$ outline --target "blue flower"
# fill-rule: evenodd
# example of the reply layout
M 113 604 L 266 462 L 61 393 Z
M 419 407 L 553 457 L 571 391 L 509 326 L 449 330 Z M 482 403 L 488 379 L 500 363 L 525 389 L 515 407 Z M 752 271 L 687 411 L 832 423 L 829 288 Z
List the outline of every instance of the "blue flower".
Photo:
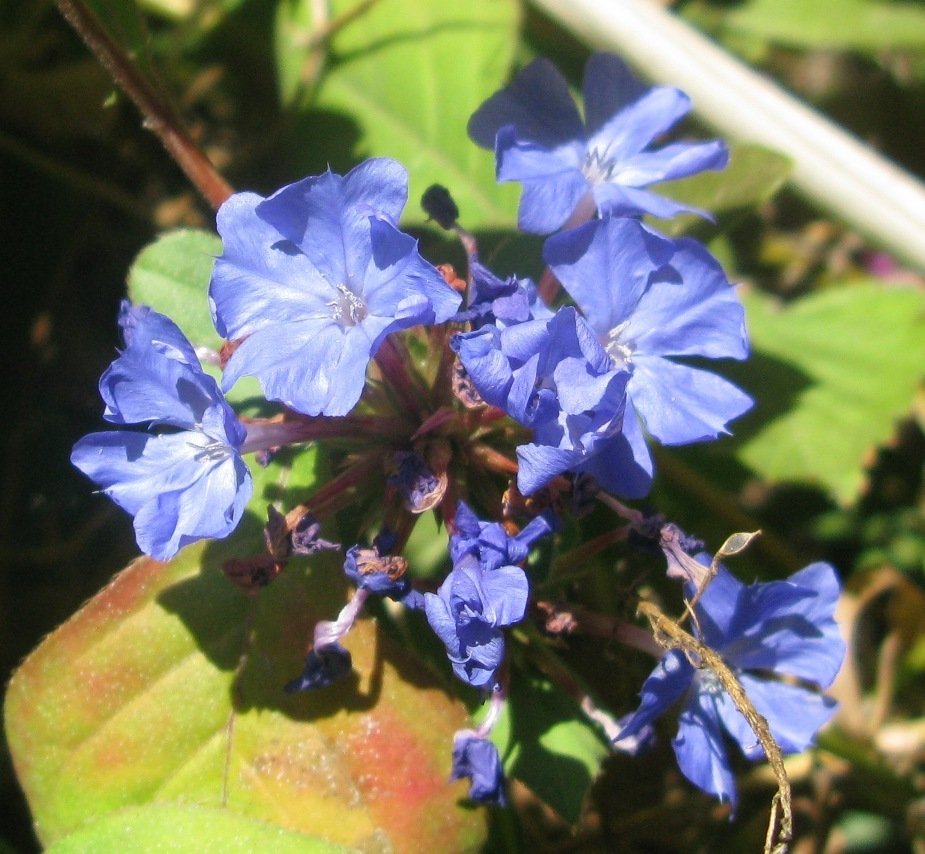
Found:
M 514 536 L 508 535 L 503 525 L 496 522 L 485 522 L 479 519 L 465 502 L 459 501 L 455 519 L 456 532 L 450 537 L 449 546 L 450 555 L 454 566 L 467 554 L 475 556 L 483 570 L 493 570 L 505 565 L 520 564 L 527 558 L 530 548 L 535 541 L 552 531 L 554 520 L 551 514 L 545 514 L 536 517 Z
M 824 689 L 832 684 L 846 651 L 833 616 L 840 589 L 834 568 L 824 563 L 813 563 L 784 581 L 743 585 L 722 567 L 695 607 L 703 642 L 718 652 L 734 672 L 755 709 L 766 719 L 775 740 L 784 753 L 800 752 L 809 745 L 818 729 L 832 716 L 836 702 L 804 686 L 808 683 Z M 699 788 L 735 804 L 736 792 L 724 734 L 736 741 L 749 760 L 761 759 L 763 751 L 749 725 L 711 671 L 694 668 L 680 651 L 669 651 L 642 686 L 640 706 L 621 733 L 622 738 L 636 735 L 683 696 L 678 733 L 672 744 L 682 772 Z M 687 585 L 688 595 L 694 595 L 693 586 Z
M 504 656 L 505 644 L 502 629 L 521 621 L 525 615 L 529 592 L 527 578 L 523 570 L 516 566 L 503 566 L 490 570 L 483 570 L 474 554 L 467 554 L 456 564 L 436 593 L 425 593 L 424 609 L 429 623 L 446 647 L 448 656 L 455 673 L 460 679 L 477 688 L 490 688 Z
M 623 431 L 640 468 L 651 473 L 652 463 L 636 417 L 641 418 L 648 433 L 665 445 L 679 445 L 716 438 L 727 431 L 726 424 L 752 407 L 752 399 L 731 383 L 710 372 L 675 361 L 669 357 L 744 358 L 749 354 L 743 307 L 716 260 L 695 240 L 668 241 L 655 235 L 633 219 L 612 219 L 592 222 L 546 240 L 544 258 L 578 306 L 614 365 L 632 372 L 626 387 L 627 405 Z
M 330 172 L 283 187 L 266 200 L 252 193 L 236 193 L 220 208 L 217 225 L 225 246 L 215 265 L 210 291 L 216 328 L 224 337 L 243 340 L 227 363 L 223 383 L 227 390 L 243 375 L 256 375 L 266 396 L 305 414 L 344 415 L 355 406 L 363 390 L 368 362 L 389 333 L 423 323 L 443 322 L 453 315 L 462 299 L 418 253 L 416 241 L 396 228 L 407 197 L 407 173 L 399 163 L 388 159 L 367 160 L 343 177 Z
M 602 215 L 637 216 L 645 213 L 664 218 L 695 209 L 666 199 L 643 188 L 651 184 L 692 175 L 703 170 L 724 168 L 729 154 L 723 142 L 674 143 L 657 150 L 648 150 L 653 140 L 672 128 L 692 107 L 684 92 L 668 87 L 645 88 L 616 56 L 597 53 L 588 60 L 583 81 L 584 121 L 580 115 L 563 77 L 547 59 L 536 59 L 518 73 L 511 83 L 480 106 L 467 125 L 470 137 L 481 146 L 495 149 L 498 181 L 519 181 L 524 185 L 518 217 L 521 230 L 543 234 L 588 220 L 596 209 Z
M 470 778 L 469 798 L 477 803 L 505 806 L 503 767 L 497 747 L 488 739 L 465 730 L 456 734 L 453 745 L 451 779 Z
M 502 280 L 473 256 L 469 261 L 472 282 L 468 307 L 453 318 L 455 322 L 469 321 L 475 329 L 487 323 L 496 323 L 500 328 L 533 319 L 548 319 L 553 314 L 539 298 L 535 284 L 529 279 L 519 279 L 515 275 Z
M 240 455 L 246 432 L 213 379 L 204 373 L 190 343 L 172 321 L 146 307 L 133 307 L 125 301 L 119 319 L 127 347 L 100 378 L 100 391 L 106 406 L 103 417 L 117 425 L 140 424 L 170 428 L 160 432 L 122 430 L 90 434 L 75 444 L 70 461 L 133 517 L 137 543 L 145 553 L 162 560 L 170 559 L 181 547 L 204 537 L 221 538 L 232 532 L 240 520 L 252 490 L 251 476 Z
M 499 407 L 521 423 L 534 428 L 534 442 L 518 447 L 518 488 L 525 494 L 531 494 L 563 471 L 588 472 L 606 488 L 626 494 L 646 492 L 650 483 L 650 472 L 638 470 L 634 462 L 634 453 L 623 434 L 625 391 L 629 374 L 623 366 L 615 365 L 590 326 L 572 307 L 561 308 L 549 321 L 529 321 L 500 330 L 492 326 L 455 336 L 451 343 L 484 401 Z

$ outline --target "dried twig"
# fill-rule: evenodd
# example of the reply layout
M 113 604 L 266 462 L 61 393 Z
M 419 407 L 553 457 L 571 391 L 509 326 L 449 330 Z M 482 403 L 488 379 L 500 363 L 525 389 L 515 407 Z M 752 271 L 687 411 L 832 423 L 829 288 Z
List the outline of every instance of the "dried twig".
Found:
M 755 734 L 768 759 L 778 784 L 778 790 L 772 800 L 765 849 L 766 854 L 785 854 L 792 837 L 792 810 L 790 785 L 780 749 L 772 735 L 766 719 L 757 712 L 735 675 L 718 653 L 682 629 L 673 621 L 668 618 L 652 603 L 641 602 L 637 612 L 648 620 L 658 643 L 666 649 L 677 649 L 683 652 L 694 667 L 710 670 L 717 678 Z

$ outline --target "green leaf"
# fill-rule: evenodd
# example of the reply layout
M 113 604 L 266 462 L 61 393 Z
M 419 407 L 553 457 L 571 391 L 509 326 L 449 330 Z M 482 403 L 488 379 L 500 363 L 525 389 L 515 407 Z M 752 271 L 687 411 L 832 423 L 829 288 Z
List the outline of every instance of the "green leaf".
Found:
M 292 562 L 272 584 L 251 598 L 238 591 L 220 570 L 224 559 L 261 553 L 266 503 L 278 500 L 285 508 L 304 498 L 318 466 L 311 452 L 287 465 L 285 457 L 255 472 L 255 497 L 239 531 L 227 541 L 196 544 L 166 565 L 146 558 L 135 561 L 28 657 L 13 677 L 5 700 L 5 720 L 11 756 L 31 808 L 40 840 L 47 846 L 121 809 L 182 803 L 219 809 L 338 845 L 380 850 L 460 850 L 476 846 L 484 834 L 484 813 L 458 807 L 466 785 L 448 783 L 452 733 L 466 723 L 465 709 L 445 695 L 431 674 L 367 618 L 361 619 L 345 641 L 353 656 L 354 676 L 322 691 L 287 695 L 281 687 L 302 670 L 304 653 L 317 620 L 334 618 L 345 601 L 345 580 L 336 554 Z
M 411 180 L 407 220 L 420 222 L 426 219 L 417 202 L 428 185 L 439 183 L 449 188 L 459 206 L 463 223 L 470 229 L 492 225 L 510 226 L 515 220 L 517 187 L 495 185 L 493 154 L 474 145 L 465 134 L 468 118 L 476 108 L 505 82 L 518 41 L 518 5 L 512 0 L 473 3 L 469 0 L 390 0 L 378 3 L 335 35 L 331 42 L 332 63 L 322 79 L 312 113 L 305 116 L 307 142 L 325 139 L 324 149 L 307 166 L 314 170 L 328 162 L 339 171 L 367 156 L 389 156 L 407 166 Z M 312 32 L 311 1 L 289 0 L 280 4 L 277 26 L 277 63 L 285 101 L 296 98 L 306 62 L 310 61 L 307 43 Z M 355 6 L 358 0 L 337 0 L 330 4 L 332 18 Z
M 208 289 L 214 258 L 222 252 L 221 240 L 217 235 L 201 230 L 181 229 L 164 234 L 140 252 L 128 273 L 128 291 L 133 303 L 148 305 L 173 319 L 194 345 L 217 348 L 222 342 L 212 323 L 208 301 Z
M 200 854 L 205 851 L 247 854 L 256 851 L 272 851 L 276 854 L 334 854 L 348 850 L 313 837 L 285 830 L 277 826 L 239 814 L 227 809 L 187 804 L 157 804 L 117 810 L 63 838 L 46 850 L 55 854 L 71 854 L 132 851 L 136 854 L 161 852 L 168 848 L 177 854 Z
M 749 362 L 739 370 L 729 370 L 756 399 L 756 411 L 735 425 L 739 459 L 766 479 L 814 482 L 829 490 L 840 502 L 854 501 L 862 484 L 865 455 L 890 439 L 898 419 L 908 413 L 925 365 L 925 294 L 915 289 L 891 288 L 881 283 L 866 283 L 820 292 L 782 308 L 766 298 L 752 293 L 744 297 L 753 349 Z
M 702 209 L 712 214 L 720 223 L 738 216 L 772 197 L 784 185 L 792 170 L 791 161 L 783 155 L 758 145 L 747 143 L 735 143 L 730 146 L 730 162 L 724 170 L 704 172 L 698 175 L 664 184 L 655 188 L 670 198 Z M 695 232 L 710 236 L 716 233 L 716 227 L 711 223 L 705 223 L 701 217 L 686 214 L 665 222 L 659 222 L 658 229 L 672 236 Z
M 756 36 L 775 42 L 798 47 L 848 49 L 867 51 L 925 47 L 925 7 L 920 3 L 885 0 L 838 0 L 837 5 L 830 0 L 747 0 L 728 12 L 723 21 L 725 28 L 731 31 Z
M 572 699 L 545 679 L 519 669 L 512 669 L 507 705 L 490 737 L 499 748 L 507 775 L 522 782 L 571 825 L 578 821 L 585 796 L 599 769 L 601 761 L 609 752 L 597 730 L 588 722 Z

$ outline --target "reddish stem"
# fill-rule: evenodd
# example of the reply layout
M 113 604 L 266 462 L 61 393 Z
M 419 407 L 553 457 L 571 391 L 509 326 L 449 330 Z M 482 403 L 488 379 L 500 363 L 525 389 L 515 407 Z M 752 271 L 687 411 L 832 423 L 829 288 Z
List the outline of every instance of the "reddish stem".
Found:
M 271 419 L 241 419 L 247 430 L 247 437 L 240 452 L 247 453 L 294 443 L 305 442 L 321 439 L 381 437 L 392 439 L 403 437 L 407 431 L 398 419 L 375 416 L 318 417 L 300 416 Z
M 378 469 L 381 471 L 382 463 L 380 456 L 375 454 L 358 459 L 343 472 L 320 488 L 305 502 L 289 511 L 286 516 L 287 523 L 291 529 L 309 511 L 320 520 L 333 513 L 344 500 L 348 489 L 364 481 Z
M 518 471 L 518 463 L 498 451 L 484 444 L 474 444 L 469 447 L 468 452 L 471 457 L 488 469 L 507 476 L 515 475 Z
M 234 191 L 185 130 L 174 110 L 165 103 L 126 53 L 109 35 L 96 16 L 82 0 L 56 0 L 57 7 L 119 87 L 128 95 L 144 116 L 144 126 L 157 135 L 170 155 L 209 204 L 216 210 Z
M 608 640 L 612 640 L 646 653 L 656 658 L 661 658 L 665 650 L 657 643 L 650 631 L 611 615 L 588 610 L 582 607 L 545 601 L 536 601 L 535 608 L 549 626 L 567 626 L 566 634 L 580 633 Z

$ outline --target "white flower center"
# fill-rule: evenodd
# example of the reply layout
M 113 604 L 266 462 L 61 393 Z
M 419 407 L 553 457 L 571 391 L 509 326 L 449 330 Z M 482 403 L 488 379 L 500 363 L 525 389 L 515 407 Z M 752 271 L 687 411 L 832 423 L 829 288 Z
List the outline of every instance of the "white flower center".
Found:
M 190 446 L 198 448 L 197 452 L 194 456 L 194 460 L 198 462 L 207 461 L 211 462 L 224 460 L 231 456 L 233 452 L 232 448 L 226 443 L 220 440 L 213 439 L 202 446 L 196 442 L 189 442 Z M 203 438 L 207 438 L 203 433 Z
M 635 346 L 633 342 L 623 338 L 630 321 L 624 321 L 607 333 L 606 341 L 603 342 L 604 347 L 616 369 L 629 369 L 632 365 L 632 356 L 635 350 Z
M 326 304 L 332 309 L 332 316 L 342 327 L 352 327 L 362 322 L 366 317 L 368 313 L 366 305 L 364 301 L 343 284 L 337 284 L 337 289 L 339 297 Z
M 612 180 L 618 165 L 615 159 L 608 157 L 607 149 L 594 148 L 587 153 L 582 171 L 587 180 L 591 183 L 602 183 Z

